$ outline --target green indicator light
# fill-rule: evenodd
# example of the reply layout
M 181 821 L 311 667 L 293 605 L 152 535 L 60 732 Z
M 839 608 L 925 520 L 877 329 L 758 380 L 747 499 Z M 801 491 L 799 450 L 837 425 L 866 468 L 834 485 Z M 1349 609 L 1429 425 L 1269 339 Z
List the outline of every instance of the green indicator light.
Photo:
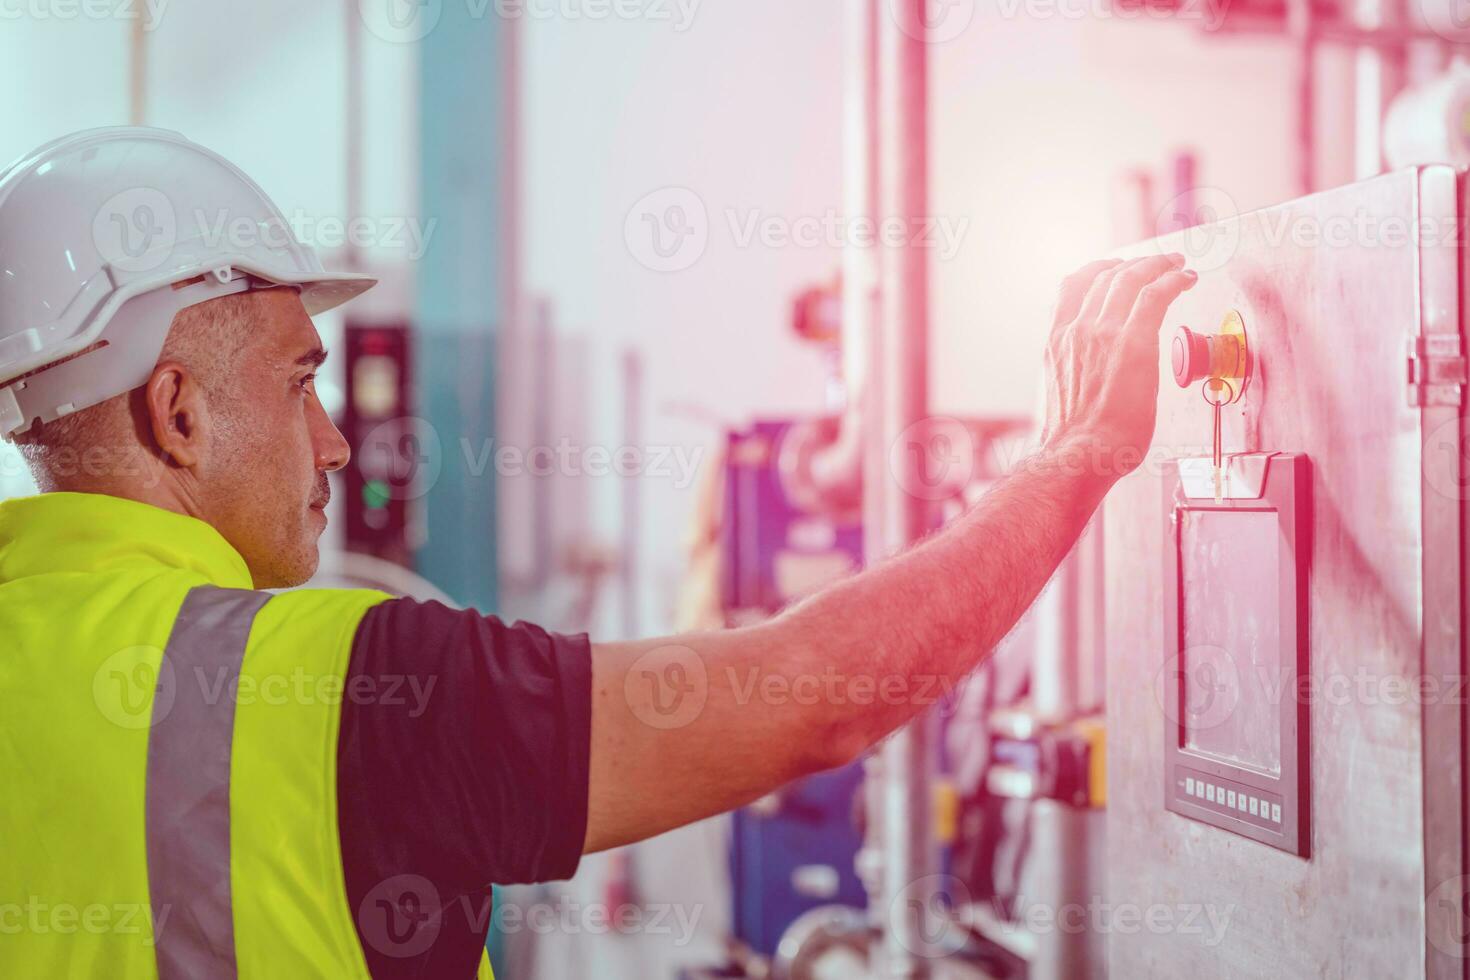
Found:
M 362 496 L 365 506 L 371 509 L 380 509 L 387 506 L 391 495 L 389 486 L 383 480 L 370 480 L 365 483 L 362 490 Z

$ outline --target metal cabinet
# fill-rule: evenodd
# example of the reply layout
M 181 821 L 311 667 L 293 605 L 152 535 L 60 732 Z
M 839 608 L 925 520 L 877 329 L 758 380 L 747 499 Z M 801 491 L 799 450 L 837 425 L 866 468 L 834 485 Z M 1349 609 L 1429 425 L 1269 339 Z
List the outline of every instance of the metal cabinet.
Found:
M 1225 454 L 1299 453 L 1309 461 L 1304 522 L 1291 545 L 1302 554 L 1303 678 L 1287 667 L 1220 692 L 1226 698 L 1294 697 L 1304 702 L 1306 791 L 1311 799 L 1303 857 L 1166 808 L 1164 787 L 1171 726 L 1168 685 L 1198 681 L 1180 667 L 1167 603 L 1180 601 L 1167 579 L 1178 534 L 1161 503 L 1177 487 L 1179 459 L 1206 455 L 1211 442 L 1211 411 L 1199 392 L 1171 382 L 1169 343 L 1162 343 L 1158 426 L 1152 455 L 1117 487 L 1104 506 L 1109 742 L 1108 875 L 1105 896 L 1109 975 L 1122 978 L 1231 977 L 1463 977 L 1470 947 L 1465 856 L 1464 513 L 1468 488 L 1462 433 L 1465 177 L 1444 166 L 1391 174 L 1145 243 L 1130 252 L 1183 251 L 1201 280 L 1172 307 L 1163 329 L 1214 330 L 1230 310 L 1242 314 L 1251 344 L 1251 377 L 1239 400 L 1222 411 Z M 1229 561 L 1269 565 L 1276 548 L 1232 547 Z M 1245 705 L 1264 725 L 1277 715 Z

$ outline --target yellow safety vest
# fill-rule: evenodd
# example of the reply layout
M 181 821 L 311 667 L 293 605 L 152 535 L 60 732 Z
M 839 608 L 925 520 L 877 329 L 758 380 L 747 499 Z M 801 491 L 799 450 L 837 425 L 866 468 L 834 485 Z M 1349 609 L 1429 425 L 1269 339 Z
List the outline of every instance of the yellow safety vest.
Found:
M 201 521 L 133 501 L 103 495 L 55 493 L 0 503 L 0 977 L 270 978 L 367 976 L 367 968 L 346 892 L 338 829 L 336 760 L 341 701 L 354 633 L 366 610 L 390 597 L 369 590 L 305 590 L 274 595 L 255 591 L 245 561 L 217 531 Z

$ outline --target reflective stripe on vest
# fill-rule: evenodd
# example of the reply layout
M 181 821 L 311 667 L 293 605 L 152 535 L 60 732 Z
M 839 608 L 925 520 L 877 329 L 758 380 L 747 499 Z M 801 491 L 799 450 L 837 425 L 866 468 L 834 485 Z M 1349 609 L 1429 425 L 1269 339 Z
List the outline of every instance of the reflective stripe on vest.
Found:
M 174 696 L 171 700 L 154 698 L 155 716 L 148 748 L 145 805 L 150 901 L 155 923 L 170 915 L 173 925 L 158 936 L 156 955 L 159 980 L 182 980 L 204 976 L 233 978 L 237 975 L 230 870 L 230 769 L 235 711 L 234 698 L 226 696 L 212 704 L 207 684 L 176 682 L 181 678 L 210 676 L 223 683 L 212 688 L 216 692 L 233 690 L 238 681 L 254 618 L 271 596 L 267 593 L 202 586 L 191 590 L 185 598 L 166 647 L 159 683 L 172 676 Z

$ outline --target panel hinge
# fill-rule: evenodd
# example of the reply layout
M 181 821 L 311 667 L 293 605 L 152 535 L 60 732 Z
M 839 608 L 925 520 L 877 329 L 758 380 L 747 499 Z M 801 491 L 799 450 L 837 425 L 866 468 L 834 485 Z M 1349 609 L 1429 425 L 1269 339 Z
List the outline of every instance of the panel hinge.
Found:
M 1463 352 L 1461 337 L 1456 333 L 1422 335 L 1410 341 L 1408 357 L 1408 401 L 1412 407 L 1446 406 L 1460 406 L 1463 402 L 1463 390 L 1467 382 L 1467 362 Z

